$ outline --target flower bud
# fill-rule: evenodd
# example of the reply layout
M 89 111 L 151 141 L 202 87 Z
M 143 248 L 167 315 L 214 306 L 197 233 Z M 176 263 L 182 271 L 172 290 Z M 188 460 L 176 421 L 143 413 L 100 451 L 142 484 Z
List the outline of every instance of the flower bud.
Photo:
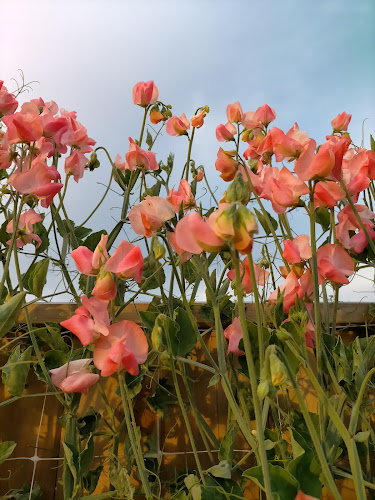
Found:
M 257 388 L 257 393 L 260 400 L 262 400 L 268 395 L 270 387 L 269 386 L 269 382 L 266 380 L 260 382 Z
M 97 155 L 95 151 L 91 153 L 90 159 L 86 166 L 90 171 L 92 171 L 100 166 L 100 163 L 98 159 L 97 160 Z
M 151 342 L 153 347 L 156 351 L 160 351 L 162 347 L 164 347 L 163 341 L 162 338 L 162 328 L 156 323 L 152 331 L 151 336 Z
M 280 341 L 284 341 L 289 340 L 293 338 L 291 334 L 284 328 L 283 327 L 279 327 L 275 332 L 277 337 Z
M 248 187 L 244 181 L 242 174 L 239 172 L 237 172 L 233 181 L 225 192 L 221 202 L 227 203 L 231 203 L 236 202 L 242 203 L 246 206 L 249 201 L 250 197 L 250 191 Z
M 158 106 L 153 106 L 150 111 L 150 115 L 149 115 L 151 123 L 156 124 L 165 119 L 163 114 L 159 110 Z
M 272 385 L 277 386 L 283 385 L 288 379 L 286 367 L 278 357 L 275 353 L 271 353 L 269 358 L 270 364 L 271 379 Z
M 162 245 L 156 237 L 154 237 L 152 238 L 151 247 L 153 252 L 156 260 L 160 260 L 160 259 L 164 258 L 166 251 L 165 247 Z
M 203 168 L 202 170 L 201 168 L 197 170 L 197 182 L 200 182 L 204 177 L 204 173 Z

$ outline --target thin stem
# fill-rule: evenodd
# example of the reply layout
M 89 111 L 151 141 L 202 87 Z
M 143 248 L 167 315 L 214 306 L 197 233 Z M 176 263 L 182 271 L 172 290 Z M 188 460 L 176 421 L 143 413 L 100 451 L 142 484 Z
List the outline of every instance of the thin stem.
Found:
M 187 159 L 185 177 L 186 181 L 188 181 L 189 173 L 190 160 L 191 156 L 192 147 L 195 131 L 195 127 L 193 127 L 191 136 L 189 139 L 189 145 Z

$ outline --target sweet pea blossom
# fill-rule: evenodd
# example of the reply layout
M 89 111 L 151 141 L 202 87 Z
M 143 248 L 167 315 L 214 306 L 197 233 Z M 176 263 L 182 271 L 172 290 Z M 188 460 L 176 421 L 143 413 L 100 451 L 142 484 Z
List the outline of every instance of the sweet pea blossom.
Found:
M 235 158 L 236 154 L 236 150 L 230 151 L 224 151 L 221 147 L 217 154 L 217 159 L 215 163 L 216 170 L 221 172 L 220 176 L 224 181 L 228 182 L 233 180 L 238 169 L 239 165 L 238 161 Z
M 235 123 L 240 123 L 243 117 L 243 112 L 240 104 L 238 101 L 233 104 L 229 104 L 227 107 L 226 111 L 228 122 Z
M 13 94 L 9 93 L 7 89 L 3 84 L 4 83 L 1 79 L 0 82 L 0 118 L 1 120 L 2 116 L 13 114 L 17 108 L 18 107 L 18 103 Z
M 42 137 L 43 133 L 43 126 L 42 119 L 40 116 L 38 105 L 30 102 L 22 104 L 21 111 L 4 117 L 2 120 L 7 127 L 7 137 L 10 144 L 13 144 L 21 142 L 31 142 L 36 141 Z
M 202 110 L 191 118 L 191 123 L 192 127 L 199 128 L 204 124 L 204 119 L 207 113 L 206 114 L 206 110 Z
M 356 253 L 360 253 L 368 246 L 368 241 L 366 236 L 355 216 L 349 204 L 337 214 L 338 224 L 336 227 L 336 235 L 339 242 L 347 249 Z M 365 205 L 356 204 L 355 207 L 371 239 L 375 239 L 374 224 L 375 214 Z M 353 234 L 354 231 L 359 231 L 355 234 Z
M 179 212 L 180 206 L 182 202 L 183 211 L 187 211 L 195 207 L 196 205 L 195 199 L 192 193 L 190 184 L 183 178 L 180 182 L 178 191 L 171 189 L 168 194 L 167 201 L 172 205 L 175 212 Z
M 176 242 L 179 248 L 192 254 L 199 254 L 203 251 L 216 252 L 220 250 L 225 243 L 223 239 L 217 236 L 213 230 L 210 218 L 206 222 L 196 211 L 183 217 L 178 223 L 175 230 Z
M 284 246 L 283 257 L 288 263 L 292 264 L 296 264 L 309 259 L 312 257 L 312 253 L 311 248 L 309 242 L 309 236 L 303 234 L 298 236 L 292 240 L 284 240 Z
M 198 169 L 196 178 L 198 183 L 199 182 L 202 181 L 204 177 L 204 170 L 202 169 Z
M 233 140 L 237 132 L 236 128 L 232 123 L 228 122 L 227 124 L 220 124 L 216 129 L 216 137 L 219 142 L 224 142 Z
M 125 165 L 125 169 L 132 171 L 137 168 L 140 168 L 144 170 L 157 170 L 159 167 L 157 162 L 155 153 L 151 151 L 146 151 L 141 148 L 129 137 L 130 146 L 129 151 L 125 156 L 126 161 Z
M 82 152 L 78 151 L 73 151 L 65 160 L 65 173 L 68 174 L 73 175 L 75 182 L 82 178 L 84 173 L 85 167 L 89 161 Z
M 190 123 L 185 114 L 184 112 L 180 117 L 178 117 L 174 115 L 167 121 L 166 127 L 166 131 L 168 135 L 172 136 L 176 136 L 187 135 L 187 130 L 191 129 L 190 128 Z
M 166 200 L 160 197 L 154 196 L 147 196 L 144 200 L 130 210 L 129 215 L 129 220 L 134 231 L 138 234 L 148 237 L 150 236 L 162 226 L 164 222 L 174 217 L 175 213 L 173 206 Z
M 310 496 L 310 495 L 305 494 L 300 490 L 299 490 L 297 495 L 294 500 L 319 500 L 318 498 Z
M 271 304 L 276 304 L 278 296 L 278 291 L 279 289 L 280 293 L 284 292 L 283 300 L 283 304 L 284 312 L 288 313 L 290 309 L 295 303 L 297 298 L 302 299 L 306 293 L 298 280 L 297 276 L 292 270 L 283 282 L 280 287 L 272 292 L 268 299 Z
M 93 358 L 95 366 L 100 370 L 103 377 L 109 376 L 115 372 L 124 369 L 133 376 L 138 375 L 139 371 L 138 365 L 143 363 L 147 360 L 148 347 L 148 343 L 145 335 L 142 329 L 134 322 L 125 320 L 121 322 L 113 324 L 109 327 L 109 332 L 108 336 L 101 336 L 95 345 Z
M 18 236 L 16 243 L 17 247 L 19 248 L 33 241 L 37 242 L 36 249 L 41 245 L 41 241 L 40 237 L 32 232 L 34 224 L 43 220 L 41 216 L 32 209 L 30 209 L 21 215 L 19 219 L 17 232 Z M 11 220 L 6 227 L 6 233 L 13 233 L 13 220 Z M 8 244 L 12 243 L 10 239 L 7 243 Z
M 240 271 L 242 278 L 242 286 L 246 294 L 250 294 L 253 290 L 248 259 L 248 257 L 244 257 L 246 258 L 241 262 Z M 264 286 L 267 281 L 268 277 L 270 273 L 255 263 L 254 263 L 253 267 L 254 267 L 255 280 L 257 285 Z M 235 269 L 231 269 L 227 274 L 227 276 L 231 281 L 235 281 Z
M 314 199 L 315 207 L 333 207 L 337 206 L 337 202 L 343 200 L 345 197 L 345 192 L 340 186 L 340 185 L 333 181 L 329 181 L 321 181 L 316 183 L 314 194 Z
M 266 127 L 273 121 L 276 119 L 276 115 L 275 110 L 265 103 L 264 105 L 258 108 L 255 113 L 254 117 L 255 121 L 259 122 L 260 123 Z
M 346 132 L 350 121 L 352 116 L 351 114 L 347 114 L 345 111 L 340 114 L 339 114 L 334 118 L 332 119 L 331 124 L 334 131 L 342 132 Z
M 102 233 L 100 241 L 96 247 L 94 252 L 87 248 L 88 247 L 81 246 L 71 252 L 71 256 L 75 262 L 76 267 L 81 273 L 89 276 L 93 276 L 97 275 L 101 266 L 108 260 L 109 256 L 106 247 L 108 239 L 108 235 Z
M 165 119 L 164 115 L 160 112 L 158 107 L 157 106 L 153 106 L 150 112 L 149 116 L 151 123 L 156 124 L 160 123 L 160 121 L 166 120 Z
M 133 98 L 133 103 L 142 107 L 146 107 L 150 104 L 155 104 L 159 96 L 158 88 L 156 86 L 153 81 L 144 82 L 142 81 L 136 84 L 133 88 L 132 94 Z
M 129 242 L 123 240 L 109 259 L 104 263 L 104 271 L 108 271 L 114 273 L 122 280 L 131 278 L 140 283 L 142 279 L 142 273 L 144 261 L 139 245 L 135 246 Z
M 318 271 L 322 278 L 340 284 L 348 284 L 350 281 L 346 278 L 354 274 L 354 262 L 344 249 L 340 245 L 334 244 L 325 244 L 317 250 L 317 257 Z
M 96 383 L 99 379 L 99 375 L 89 372 L 89 366 L 93 359 L 87 358 L 89 359 L 80 359 L 71 361 L 58 368 L 49 370 L 53 384 L 64 392 L 67 393 L 79 392 L 87 396 L 88 388 Z
M 232 324 L 227 327 L 224 331 L 224 336 L 229 340 L 227 353 L 231 353 L 241 355 L 245 354 L 245 352 L 239 349 L 239 341 L 243 338 L 243 334 L 239 317 L 235 317 Z
M 168 234 L 168 238 L 171 246 L 176 253 L 180 256 L 182 264 L 188 260 L 192 257 L 192 253 L 190 253 L 181 248 L 177 243 L 176 237 L 176 233 L 174 232 L 169 232 Z

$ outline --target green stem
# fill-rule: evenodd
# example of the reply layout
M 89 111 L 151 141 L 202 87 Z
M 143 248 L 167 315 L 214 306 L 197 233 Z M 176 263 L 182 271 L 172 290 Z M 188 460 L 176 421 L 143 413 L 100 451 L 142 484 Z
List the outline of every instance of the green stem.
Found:
M 261 314 L 260 301 L 256 279 L 253 260 L 251 252 L 247 256 L 248 258 L 250 273 L 252 287 L 254 298 L 256 313 L 257 328 L 259 347 L 259 354 L 260 366 L 262 367 L 264 363 L 264 343 L 263 332 L 262 319 Z M 234 255 L 234 259 L 236 270 L 238 266 L 238 273 L 240 273 L 239 265 L 239 261 L 237 253 Z M 237 289 L 237 293 L 242 293 L 242 287 Z
M 191 156 L 192 147 L 195 131 L 195 127 L 193 127 L 191 136 L 189 139 L 189 145 L 187 159 L 185 177 L 186 181 L 188 181 L 189 173 L 190 160 Z
M 361 385 L 354 407 L 353 407 L 349 426 L 348 431 L 351 436 L 355 434 L 356 430 L 358 417 L 365 391 L 369 382 L 371 378 L 375 372 L 375 368 L 372 368 L 366 375 Z
M 64 452 L 63 477 L 63 488 L 64 500 L 72 500 L 75 487 L 75 481 L 69 466 L 68 461 Z M 64 442 L 69 445 L 73 446 L 73 448 L 77 449 L 77 444 L 76 440 L 77 430 L 76 426 L 77 424 L 77 418 L 75 414 L 66 413 L 67 418 L 66 420 Z

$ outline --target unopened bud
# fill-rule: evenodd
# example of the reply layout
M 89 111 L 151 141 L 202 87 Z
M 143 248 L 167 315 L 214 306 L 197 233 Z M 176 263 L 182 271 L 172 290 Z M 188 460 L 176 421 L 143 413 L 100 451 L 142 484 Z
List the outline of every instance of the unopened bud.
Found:
M 152 240 L 151 247 L 154 254 L 155 259 L 158 260 L 164 258 L 166 251 L 165 247 L 162 245 L 156 237 L 153 237 Z
M 92 171 L 97 168 L 99 168 L 100 164 L 99 160 L 97 159 L 97 155 L 95 151 L 91 154 L 90 159 L 86 166 L 90 171 Z
M 262 400 L 267 396 L 269 392 L 270 386 L 268 381 L 265 380 L 260 382 L 257 388 L 257 393 L 260 400 Z
M 274 386 L 279 386 L 284 384 L 288 379 L 285 365 L 283 364 L 276 354 L 270 353 L 270 363 L 271 381 Z
M 280 341 L 284 341 L 289 340 L 293 338 L 291 334 L 284 328 L 283 327 L 279 327 L 275 332 L 277 337 Z
M 250 191 L 248 187 L 244 181 L 242 174 L 239 172 L 237 172 L 234 178 L 229 187 L 226 191 L 221 201 L 223 202 L 230 203 L 237 202 L 242 203 L 246 206 L 249 201 L 250 197 Z
M 160 351 L 163 346 L 162 335 L 162 328 L 156 324 L 155 325 L 151 334 L 151 342 L 153 347 L 156 351 Z

